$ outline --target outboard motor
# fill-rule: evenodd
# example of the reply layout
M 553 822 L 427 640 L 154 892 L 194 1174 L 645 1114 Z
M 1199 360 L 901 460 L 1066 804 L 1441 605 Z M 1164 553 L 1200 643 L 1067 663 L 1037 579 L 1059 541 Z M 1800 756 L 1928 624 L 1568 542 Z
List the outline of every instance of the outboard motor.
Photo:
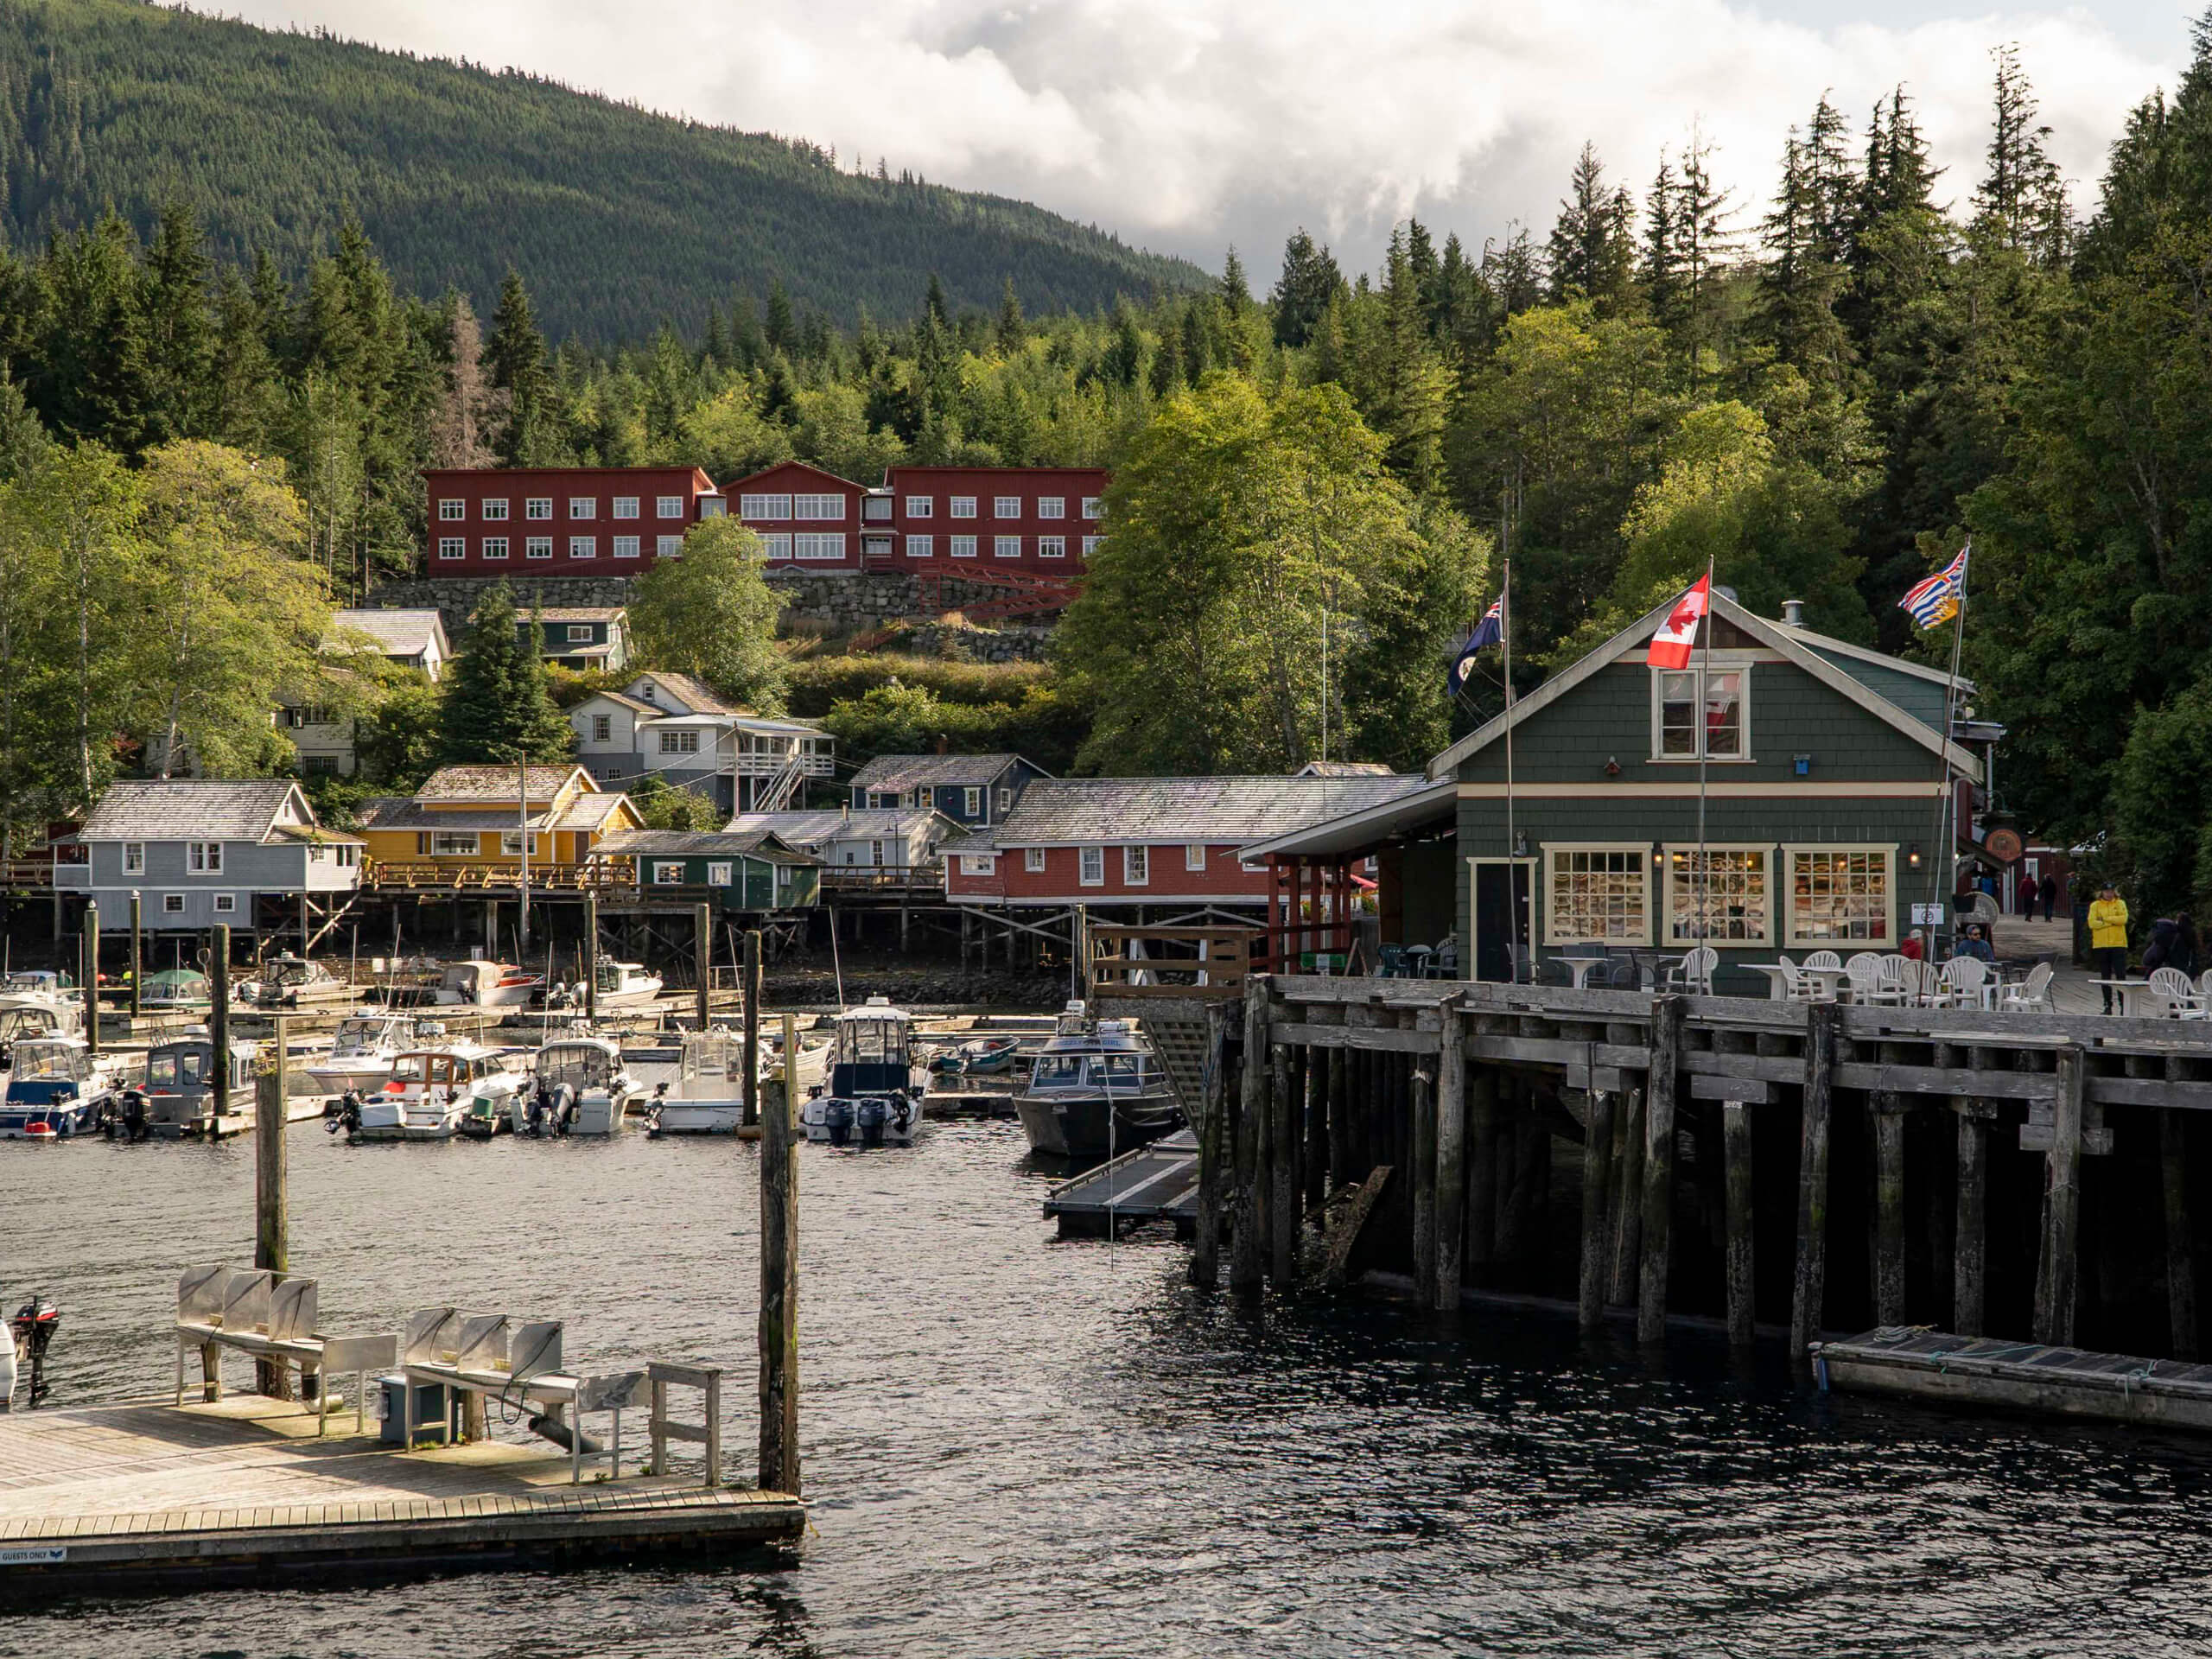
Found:
M 852 1140 L 855 1117 L 855 1105 L 850 1100 L 833 1098 L 823 1102 L 823 1121 L 830 1142 L 834 1145 L 849 1145 Z
M 909 1132 L 914 1122 L 918 1109 L 914 1102 L 906 1094 L 901 1093 L 892 1096 L 890 1126 L 893 1133 L 903 1136 Z
M 28 1370 L 29 1384 L 26 1404 L 35 1408 L 50 1391 L 44 1377 L 45 1357 L 59 1321 L 60 1311 L 56 1305 L 35 1293 L 15 1313 L 10 1322 L 12 1338 L 10 1351 L 16 1371 Z M 10 1377 L 10 1389 L 16 1378 Z
M 556 1116 L 556 1133 L 563 1137 L 571 1134 L 578 1112 L 578 1093 L 570 1084 L 563 1084 L 555 1096 L 557 1104 Z
M 349 1136 L 359 1130 L 361 1121 L 361 1098 L 355 1090 L 349 1088 L 338 1103 L 336 1112 L 327 1114 L 326 1128 L 328 1133 L 334 1135 L 343 1129 Z
M 134 1143 L 144 1141 L 149 1134 L 148 1103 L 143 1092 L 134 1089 L 127 1091 L 123 1096 L 122 1119 L 126 1141 Z
M 867 1096 L 857 1102 L 855 1117 L 861 1144 L 867 1147 L 879 1147 L 882 1144 L 884 1127 L 890 1116 L 889 1102 L 880 1096 Z
M 540 1081 L 531 1096 L 525 1117 L 525 1131 L 533 1137 L 542 1137 L 547 1131 L 547 1127 L 553 1116 L 553 1099 L 550 1086 Z

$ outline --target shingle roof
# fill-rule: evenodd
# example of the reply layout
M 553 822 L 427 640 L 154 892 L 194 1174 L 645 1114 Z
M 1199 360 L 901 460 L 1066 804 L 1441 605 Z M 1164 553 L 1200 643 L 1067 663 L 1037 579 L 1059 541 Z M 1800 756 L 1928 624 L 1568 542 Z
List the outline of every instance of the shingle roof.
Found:
M 1028 785 L 1003 823 L 971 838 L 976 843 L 1006 848 L 1039 845 L 1179 841 L 1243 844 L 1274 836 L 1343 813 L 1388 801 L 1424 785 L 1421 777 L 1394 775 L 1340 777 L 1224 777 L 1036 780 Z
M 416 657 L 427 650 L 434 639 L 442 645 L 444 637 L 440 612 L 434 609 L 340 609 L 333 613 L 331 627 L 333 636 L 343 631 L 365 634 L 376 640 L 384 655 Z
M 601 792 L 581 795 L 574 799 L 561 817 L 560 828 L 574 830 L 593 828 L 603 823 L 626 804 L 627 797 L 623 792 Z
M 1392 770 L 1386 763 L 1366 761 L 1310 761 L 1295 775 L 1302 777 L 1327 777 L 1390 776 Z
M 447 766 L 430 775 L 413 798 L 423 802 L 511 802 L 517 799 L 518 772 L 514 766 L 498 765 Z M 527 768 L 526 786 L 532 799 L 550 799 L 580 768 L 562 765 L 532 765 Z
M 181 779 L 119 782 L 112 785 L 87 818 L 79 837 L 87 841 L 199 839 L 258 842 L 271 835 L 276 817 L 298 785 L 288 779 L 236 780 Z
M 772 831 L 754 830 L 741 833 L 659 830 L 630 830 L 610 835 L 593 848 L 593 856 L 733 856 L 747 854 L 771 862 L 804 866 L 819 865 L 823 861 L 790 846 Z
M 686 674 L 656 671 L 632 682 L 634 685 L 649 679 L 665 688 L 677 700 L 685 704 L 692 713 L 736 715 L 746 711 L 725 700 L 702 682 Z
M 842 811 L 831 810 L 742 814 L 730 820 L 726 832 L 741 834 L 760 830 L 773 832 L 792 845 L 802 847 L 840 837 L 898 839 L 908 834 L 918 821 L 943 817 L 930 808 Z
M 960 755 L 903 754 L 880 755 L 862 767 L 850 781 L 854 788 L 902 791 L 920 787 L 988 785 L 1020 757 L 1011 753 Z
M 532 615 L 545 622 L 601 622 L 626 618 L 626 607 L 550 607 L 518 613 L 518 621 L 527 622 Z

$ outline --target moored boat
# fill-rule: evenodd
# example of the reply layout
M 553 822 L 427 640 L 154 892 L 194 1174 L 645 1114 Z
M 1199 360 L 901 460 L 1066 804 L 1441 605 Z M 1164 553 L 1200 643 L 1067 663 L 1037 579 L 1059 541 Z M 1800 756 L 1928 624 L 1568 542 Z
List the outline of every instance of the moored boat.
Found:
M 389 1078 L 394 1059 L 415 1041 L 415 1021 L 410 1016 L 379 1012 L 349 1015 L 341 1020 L 334 1036 L 329 1053 L 306 1066 L 306 1073 L 321 1094 L 335 1096 L 349 1090 L 365 1093 L 381 1089 Z
M 527 1085 L 528 1078 L 509 1053 L 465 1039 L 409 1050 L 396 1058 L 384 1088 L 358 1100 L 358 1122 L 344 1120 L 353 1139 L 369 1141 L 441 1141 L 452 1139 L 472 1112 L 472 1102 L 485 1101 L 493 1111 L 505 1109 L 515 1092 Z
M 743 1126 L 743 1051 L 741 1039 L 724 1027 L 684 1035 L 675 1075 L 656 1085 L 646 1113 L 651 1131 L 655 1135 L 734 1134 Z
M 1033 1151 L 1060 1158 L 1098 1158 L 1123 1153 L 1168 1132 L 1181 1122 L 1179 1108 L 1163 1070 L 1125 1021 L 1101 1020 L 1092 1027 L 1070 1032 L 1066 1023 L 1035 1059 L 1027 1084 L 1015 1100 L 1016 1110 Z
M 920 1127 L 926 1073 L 914 1060 L 912 1017 L 879 995 L 836 1016 L 829 1080 L 824 1091 L 807 1098 L 800 1111 L 800 1124 L 809 1140 L 840 1145 L 909 1145 Z
M 543 987 L 543 976 L 514 965 L 476 959 L 446 965 L 432 1000 L 438 1006 L 487 1007 L 526 1007 Z
M 260 1049 L 255 1043 L 233 1043 L 230 1049 L 228 1084 L 219 1092 L 215 1085 L 215 1053 L 211 1034 L 202 1027 L 152 1047 L 148 1053 L 143 1126 L 144 1134 L 158 1139 L 219 1138 L 254 1128 L 257 1097 L 255 1068 Z
M 42 1010 L 51 1014 L 54 1029 L 61 1035 L 82 1032 L 84 1021 L 84 1003 L 81 991 L 73 986 L 64 976 L 44 970 L 17 970 L 0 980 L 0 1013 L 14 1010 Z
M 65 1139 L 93 1132 L 110 1112 L 120 1109 L 120 1068 L 111 1060 L 95 1058 L 81 1036 L 54 1034 L 22 1039 L 13 1044 L 4 1096 L 0 1097 L 0 1139 Z
M 511 1127 L 519 1133 L 606 1136 L 620 1134 L 632 1100 L 644 1092 L 628 1074 L 619 1043 L 603 1036 L 570 1033 L 551 1039 L 537 1052 L 534 1086 L 517 1093 L 509 1103 Z
M 257 976 L 240 983 L 236 993 L 237 1000 L 245 1006 L 258 1008 L 296 1008 L 350 1000 L 352 988 L 313 960 L 287 954 L 268 958 Z
M 194 969 L 173 968 L 149 975 L 140 988 L 139 1006 L 146 1014 L 175 1013 L 207 1014 L 213 1004 L 208 976 Z

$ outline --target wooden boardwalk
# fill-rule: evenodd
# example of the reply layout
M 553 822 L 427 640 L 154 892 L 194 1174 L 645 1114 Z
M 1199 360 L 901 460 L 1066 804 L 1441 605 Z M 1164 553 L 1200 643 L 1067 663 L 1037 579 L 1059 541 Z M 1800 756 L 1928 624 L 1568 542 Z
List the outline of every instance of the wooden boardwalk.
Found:
M 637 1414 L 634 1465 L 626 1443 L 624 1478 L 569 1484 L 566 1454 L 492 1441 L 402 1453 L 335 1415 L 327 1440 L 297 1404 L 246 1395 L 206 1406 L 143 1402 L 0 1415 L 0 1603 L 91 1590 L 264 1582 L 289 1575 L 485 1567 L 622 1554 L 731 1553 L 796 1538 L 806 1526 L 804 1503 L 788 1494 L 700 1486 L 696 1476 L 652 1478 L 627 1472 L 645 1465 L 645 1413 Z

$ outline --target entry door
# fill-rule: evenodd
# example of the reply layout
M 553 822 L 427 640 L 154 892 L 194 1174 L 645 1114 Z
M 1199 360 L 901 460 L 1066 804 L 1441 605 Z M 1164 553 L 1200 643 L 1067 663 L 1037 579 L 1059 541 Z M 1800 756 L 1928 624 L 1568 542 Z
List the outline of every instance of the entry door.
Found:
M 1527 946 L 1532 938 L 1531 911 L 1534 860 L 1471 859 L 1471 890 L 1472 978 L 1491 982 L 1509 982 L 1512 980 L 1513 945 Z

